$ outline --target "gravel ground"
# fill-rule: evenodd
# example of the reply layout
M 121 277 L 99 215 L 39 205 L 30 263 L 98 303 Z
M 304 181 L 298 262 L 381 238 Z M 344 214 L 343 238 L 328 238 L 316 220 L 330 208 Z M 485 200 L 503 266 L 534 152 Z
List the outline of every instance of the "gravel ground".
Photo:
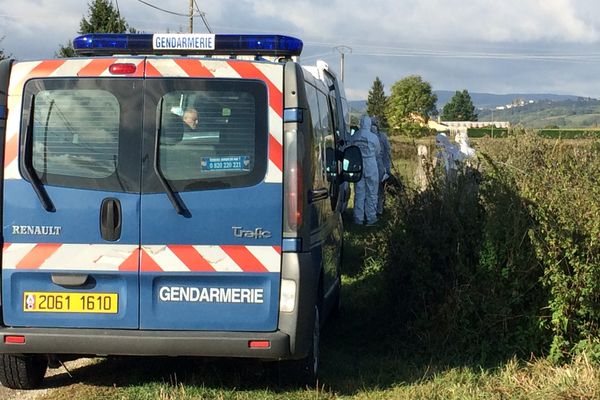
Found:
M 5 400 L 36 400 L 41 398 L 52 391 L 54 387 L 59 387 L 64 385 L 68 385 L 69 380 L 71 379 L 63 366 L 53 369 L 48 369 L 43 384 L 42 388 L 35 390 L 13 390 L 0 386 L 0 399 Z M 72 372 L 80 368 L 93 364 L 97 359 L 83 358 L 66 362 L 65 365 L 68 370 Z

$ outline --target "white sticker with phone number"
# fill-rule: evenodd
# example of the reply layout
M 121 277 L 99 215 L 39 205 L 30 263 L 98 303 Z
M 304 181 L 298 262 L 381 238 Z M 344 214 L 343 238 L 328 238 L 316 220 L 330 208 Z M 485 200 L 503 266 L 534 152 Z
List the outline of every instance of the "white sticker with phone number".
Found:
M 201 164 L 202 170 L 209 171 L 244 171 L 249 170 L 250 166 L 250 156 L 229 156 L 227 157 L 202 157 Z

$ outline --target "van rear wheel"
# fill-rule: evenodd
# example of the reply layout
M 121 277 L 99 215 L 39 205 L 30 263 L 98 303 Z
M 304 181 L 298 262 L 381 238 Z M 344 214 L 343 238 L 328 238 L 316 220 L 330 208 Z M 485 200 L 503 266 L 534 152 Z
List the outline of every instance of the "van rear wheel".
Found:
M 36 355 L 22 355 L 2 354 L 0 357 L 0 383 L 7 388 L 16 389 L 33 389 L 38 388 L 41 384 L 47 369 L 48 363 L 47 357 Z

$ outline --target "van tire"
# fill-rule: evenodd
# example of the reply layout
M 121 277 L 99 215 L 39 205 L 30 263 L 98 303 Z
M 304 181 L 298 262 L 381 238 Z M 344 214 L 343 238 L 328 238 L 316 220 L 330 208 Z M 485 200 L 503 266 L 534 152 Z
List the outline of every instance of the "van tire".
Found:
M 314 388 L 316 386 L 319 371 L 320 361 L 320 311 L 318 306 L 315 306 L 313 331 L 308 354 L 304 358 L 296 360 L 290 360 L 279 362 L 279 380 L 280 384 L 291 384 L 295 386 Z
M 41 385 L 47 369 L 48 361 L 46 357 L 37 355 L 22 355 L 2 354 L 0 357 L 0 383 L 7 388 L 16 389 L 33 389 L 37 388 Z

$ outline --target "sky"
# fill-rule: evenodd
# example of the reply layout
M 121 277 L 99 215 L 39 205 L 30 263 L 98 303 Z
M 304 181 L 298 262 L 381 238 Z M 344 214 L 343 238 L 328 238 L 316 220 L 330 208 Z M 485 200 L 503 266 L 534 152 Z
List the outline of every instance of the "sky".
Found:
M 203 12 L 210 27 L 215 33 L 274 33 L 295 36 L 304 41 L 301 63 L 309 65 L 322 58 L 339 74 L 341 67 L 340 50 L 344 52 L 344 81 L 349 100 L 364 100 L 376 77 L 380 78 L 388 94 L 394 83 L 409 75 L 419 75 L 436 90 L 464 90 L 497 94 L 514 93 L 548 93 L 600 98 L 600 2 L 596 0 L 331 0 L 224 0 L 214 1 L 196 0 L 197 8 Z M 26 60 L 53 57 L 59 46 L 76 36 L 81 19 L 88 16 L 90 0 L 0 0 L 0 48 L 18 60 Z M 165 32 L 188 32 L 189 0 L 112 0 L 130 26 L 146 33 Z M 207 33 L 207 28 L 197 15 L 194 19 L 194 32 Z

